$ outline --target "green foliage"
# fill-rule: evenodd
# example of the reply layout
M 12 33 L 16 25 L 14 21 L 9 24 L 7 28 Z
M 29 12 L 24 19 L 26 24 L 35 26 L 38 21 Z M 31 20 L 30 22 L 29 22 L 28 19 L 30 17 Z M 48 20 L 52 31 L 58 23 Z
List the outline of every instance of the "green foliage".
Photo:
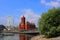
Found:
M 49 37 L 58 36 L 56 35 L 60 34 L 60 25 L 59 27 L 60 23 L 60 8 L 54 8 L 52 9 L 51 9 L 47 12 L 42 14 L 41 19 L 40 17 L 39 21 L 38 25 L 39 23 L 39 28 L 40 34 L 45 35 L 45 37 Z

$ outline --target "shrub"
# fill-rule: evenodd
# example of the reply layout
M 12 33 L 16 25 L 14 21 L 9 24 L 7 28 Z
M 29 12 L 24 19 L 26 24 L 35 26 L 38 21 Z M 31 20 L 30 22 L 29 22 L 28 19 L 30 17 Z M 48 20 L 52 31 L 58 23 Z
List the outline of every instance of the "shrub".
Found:
M 41 18 L 39 20 L 39 24 L 38 22 L 39 26 L 39 30 L 40 34 L 45 35 L 45 37 L 53 37 L 58 35 L 59 33 L 60 35 L 60 25 L 59 27 L 60 23 L 60 8 L 54 8 L 52 9 L 51 9 L 47 12 L 42 14 Z

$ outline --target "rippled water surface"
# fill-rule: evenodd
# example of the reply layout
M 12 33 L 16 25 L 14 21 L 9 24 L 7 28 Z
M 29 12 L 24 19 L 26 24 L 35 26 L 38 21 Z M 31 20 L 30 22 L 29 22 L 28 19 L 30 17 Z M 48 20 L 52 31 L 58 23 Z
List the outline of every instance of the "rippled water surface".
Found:
M 15 34 L 14 36 L 0 36 L 0 40 L 19 40 L 19 34 Z
M 30 39 L 32 36 L 33 35 L 21 34 L 16 34 L 12 36 L 0 36 L 0 40 L 30 40 Z

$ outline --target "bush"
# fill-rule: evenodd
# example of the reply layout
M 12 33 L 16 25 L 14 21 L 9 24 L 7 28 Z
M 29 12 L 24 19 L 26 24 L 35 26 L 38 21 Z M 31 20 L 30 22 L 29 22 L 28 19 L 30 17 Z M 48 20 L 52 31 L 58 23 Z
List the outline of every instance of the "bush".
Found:
M 45 35 L 45 37 L 52 37 L 56 36 L 60 34 L 60 25 L 59 27 L 60 23 L 60 8 L 54 8 L 52 9 L 47 12 L 42 14 L 41 18 L 39 20 L 39 24 L 38 22 L 39 26 L 39 30 L 40 34 Z
M 47 32 L 45 33 L 45 37 L 50 38 L 51 37 L 55 37 L 56 36 L 56 32 L 57 32 L 55 27 L 52 27 L 49 32 Z
M 60 25 L 59 25 L 56 30 L 57 31 L 57 35 L 60 35 Z

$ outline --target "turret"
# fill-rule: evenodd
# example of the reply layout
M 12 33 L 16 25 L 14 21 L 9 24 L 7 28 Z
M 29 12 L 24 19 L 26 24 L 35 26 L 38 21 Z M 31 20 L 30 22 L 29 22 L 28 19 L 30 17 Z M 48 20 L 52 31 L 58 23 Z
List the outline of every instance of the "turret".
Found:
M 25 19 L 24 15 L 21 19 L 21 20 L 20 27 L 19 25 L 20 30 L 25 30 Z

